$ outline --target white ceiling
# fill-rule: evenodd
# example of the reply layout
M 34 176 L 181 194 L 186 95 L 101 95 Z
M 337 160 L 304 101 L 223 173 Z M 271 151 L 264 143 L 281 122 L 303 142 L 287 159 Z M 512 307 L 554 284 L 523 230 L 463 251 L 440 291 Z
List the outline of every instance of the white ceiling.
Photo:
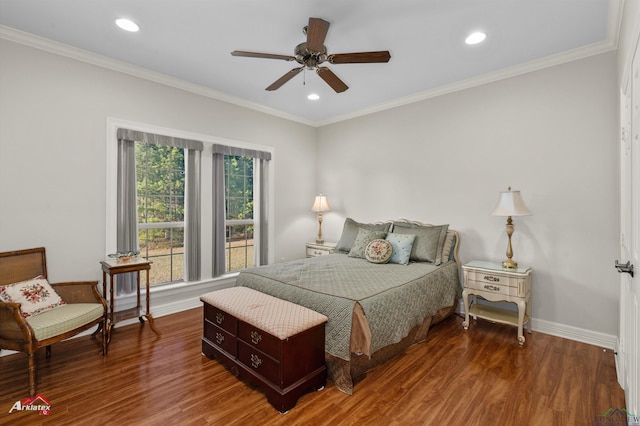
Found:
M 158 80 L 159 73 L 172 77 L 162 80 L 194 91 L 314 125 L 320 125 L 464 87 L 616 48 L 620 8 L 618 0 L 208 0 L 0 0 L 0 37 L 18 39 L 43 48 L 55 48 L 59 51 L 68 48 L 20 33 L 25 32 L 117 60 L 107 62 L 116 69 L 144 75 L 145 69 L 156 71 L 147 75 Z M 294 47 L 306 39 L 302 31 L 310 16 L 322 18 L 331 23 L 325 43 L 329 53 L 390 50 L 392 59 L 386 64 L 350 64 L 328 65 L 350 88 L 338 95 L 313 72 L 301 73 L 277 91 L 267 92 L 265 88 L 298 64 L 281 60 L 232 57 L 230 51 L 241 50 L 292 55 Z M 113 24 L 118 17 L 132 18 L 141 27 L 138 33 L 126 33 Z M 487 33 L 486 42 L 475 46 L 465 46 L 464 39 L 471 31 L 480 29 Z M 104 64 L 105 59 L 69 48 L 64 54 Z M 305 97 L 312 92 L 320 94 L 320 101 L 310 101 Z

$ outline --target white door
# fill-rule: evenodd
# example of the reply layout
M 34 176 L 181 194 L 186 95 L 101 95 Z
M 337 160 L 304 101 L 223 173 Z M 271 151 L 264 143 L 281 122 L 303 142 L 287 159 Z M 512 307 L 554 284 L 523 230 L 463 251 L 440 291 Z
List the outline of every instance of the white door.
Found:
M 620 282 L 620 310 L 617 363 L 618 379 L 625 392 L 627 411 L 636 415 L 640 414 L 639 363 L 640 354 L 638 334 L 640 330 L 639 300 L 640 290 L 640 152 L 640 50 L 636 49 L 629 80 L 621 94 L 621 137 L 620 154 L 621 176 L 621 229 L 620 240 L 621 246 L 620 263 L 629 263 L 639 268 L 635 274 L 630 267 L 621 267 Z

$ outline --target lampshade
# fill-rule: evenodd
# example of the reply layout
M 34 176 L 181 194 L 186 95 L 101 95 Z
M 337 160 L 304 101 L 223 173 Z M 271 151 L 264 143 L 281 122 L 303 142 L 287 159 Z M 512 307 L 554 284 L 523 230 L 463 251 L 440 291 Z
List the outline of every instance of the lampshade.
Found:
M 330 211 L 330 207 L 328 203 L 327 198 L 325 195 L 319 194 L 321 195 L 316 196 L 315 199 L 314 203 L 311 210 L 314 212 L 325 212 Z
M 497 204 L 491 215 L 498 216 L 527 216 L 532 215 L 532 213 L 525 204 L 520 195 L 520 191 L 511 191 L 509 187 L 509 190 L 505 192 L 500 192 L 500 196 Z

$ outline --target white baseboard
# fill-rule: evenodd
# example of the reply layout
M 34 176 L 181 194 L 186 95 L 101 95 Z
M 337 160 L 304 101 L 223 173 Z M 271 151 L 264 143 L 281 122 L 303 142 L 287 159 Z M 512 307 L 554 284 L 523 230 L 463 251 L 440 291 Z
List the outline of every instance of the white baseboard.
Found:
M 182 284 L 173 285 L 152 289 L 151 295 L 152 305 L 152 313 L 154 317 L 159 317 L 172 314 L 202 306 L 199 296 L 208 292 L 232 286 L 235 284 L 235 276 L 188 285 Z M 532 330 L 538 332 L 585 343 L 613 350 L 617 349 L 617 336 L 538 319 L 532 317 Z M 128 295 L 117 299 L 117 305 L 133 305 L 135 301 L 135 295 Z M 136 323 L 139 319 L 134 318 L 117 323 L 116 327 Z M 15 351 L 1 350 L 0 356 L 5 356 L 16 353 Z M 464 316 L 464 307 L 461 299 L 457 311 Z M 94 329 L 90 329 L 74 337 L 78 337 L 90 334 Z
M 617 350 L 617 336 L 557 323 L 535 318 L 531 318 L 531 322 L 532 330 L 538 332 L 597 346 L 613 350 Z M 462 299 L 459 302 L 458 310 L 463 316 L 465 311 Z

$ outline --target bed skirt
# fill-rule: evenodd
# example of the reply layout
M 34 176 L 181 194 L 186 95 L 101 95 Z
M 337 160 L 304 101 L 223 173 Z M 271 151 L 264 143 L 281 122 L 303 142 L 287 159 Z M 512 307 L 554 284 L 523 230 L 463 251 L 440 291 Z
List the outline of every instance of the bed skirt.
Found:
M 380 349 L 372 354 L 371 357 L 364 355 L 359 355 L 352 353 L 349 361 L 333 356 L 325 352 L 325 359 L 329 376 L 334 382 L 337 388 L 348 395 L 352 395 L 354 384 L 364 378 L 367 372 L 380 365 L 397 355 L 405 351 L 409 346 L 426 340 L 430 327 L 436 324 L 454 313 L 457 305 L 455 302 L 451 307 L 442 308 L 432 316 L 425 319 L 423 323 L 413 328 L 406 337 L 399 342 Z

